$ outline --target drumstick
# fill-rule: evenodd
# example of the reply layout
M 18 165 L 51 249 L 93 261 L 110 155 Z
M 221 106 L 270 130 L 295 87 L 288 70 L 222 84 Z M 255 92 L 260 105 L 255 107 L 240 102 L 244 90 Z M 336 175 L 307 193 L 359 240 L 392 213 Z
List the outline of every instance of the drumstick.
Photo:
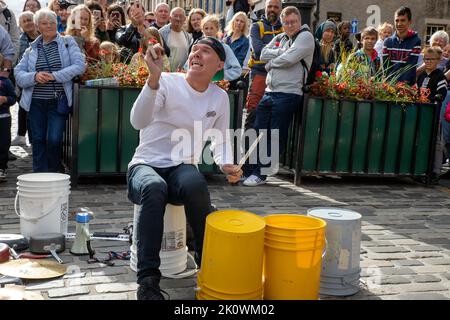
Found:
M 247 159 L 248 159 L 250 155 L 254 150 L 261 139 L 263 135 L 263 133 L 260 133 L 260 134 L 256 140 L 253 143 L 250 147 L 249 149 L 242 159 L 239 162 L 237 171 L 238 170 L 240 170 L 245 163 Z

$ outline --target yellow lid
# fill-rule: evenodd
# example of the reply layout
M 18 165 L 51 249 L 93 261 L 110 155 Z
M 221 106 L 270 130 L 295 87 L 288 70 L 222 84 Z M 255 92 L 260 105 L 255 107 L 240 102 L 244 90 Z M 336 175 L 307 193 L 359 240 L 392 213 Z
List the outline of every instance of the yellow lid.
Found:
M 237 210 L 219 210 L 207 216 L 206 221 L 207 225 L 217 230 L 232 233 L 238 233 L 242 234 L 258 232 L 265 229 L 265 220 L 261 217 L 255 214 L 249 212 Z

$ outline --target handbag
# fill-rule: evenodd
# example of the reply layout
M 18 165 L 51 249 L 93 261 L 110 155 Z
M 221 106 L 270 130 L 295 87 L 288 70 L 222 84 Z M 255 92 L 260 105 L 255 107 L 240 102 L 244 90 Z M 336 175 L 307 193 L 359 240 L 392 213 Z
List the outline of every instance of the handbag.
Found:
M 58 93 L 54 84 L 52 81 L 52 85 L 54 90 L 55 99 L 57 100 L 57 112 L 61 114 L 66 115 L 70 113 L 71 111 L 71 105 L 70 107 L 68 101 L 67 97 L 64 92 Z M 42 48 L 44 55 L 45 58 L 50 71 L 52 71 L 44 48 Z

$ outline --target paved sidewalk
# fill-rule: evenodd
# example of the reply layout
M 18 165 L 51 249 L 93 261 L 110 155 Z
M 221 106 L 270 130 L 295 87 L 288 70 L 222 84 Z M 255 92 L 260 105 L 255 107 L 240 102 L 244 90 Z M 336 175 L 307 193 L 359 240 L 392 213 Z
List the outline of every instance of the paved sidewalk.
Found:
M 449 180 L 443 181 L 441 186 L 427 187 L 415 183 L 408 179 L 326 178 L 305 178 L 301 187 L 293 186 L 291 174 L 285 174 L 270 178 L 268 184 L 253 188 L 228 185 L 222 175 L 208 176 L 212 201 L 219 209 L 232 208 L 245 210 L 261 215 L 276 213 L 306 213 L 307 209 L 320 206 L 349 208 L 362 214 L 361 266 L 361 289 L 358 294 L 348 297 L 320 297 L 324 299 L 450 299 L 450 197 Z M 128 267 L 128 261 L 115 260 L 115 266 L 110 267 L 97 263 L 88 265 L 85 258 L 73 256 L 66 250 L 62 257 L 72 271 L 65 276 L 51 281 L 28 281 L 27 289 L 40 292 L 47 299 L 107 299 L 130 300 L 135 299 L 136 279 L 135 273 Z M 78 207 L 87 206 L 96 214 L 90 225 L 91 231 L 121 231 L 133 218 L 132 204 L 126 198 L 125 185 L 81 184 L 70 193 L 70 211 Z M 8 182 L 0 184 L 0 233 L 19 233 L 19 219 L 14 212 L 14 200 L 17 176 L 31 171 L 31 147 L 13 147 L 12 151 L 20 158 L 10 163 Z M 170 295 L 172 299 L 194 299 L 195 276 L 185 279 L 162 279 L 161 285 Z M 116 241 L 96 241 L 92 243 L 99 257 L 105 257 L 108 250 L 125 251 L 129 248 L 127 243 Z M 68 230 L 74 232 L 75 221 L 70 221 Z

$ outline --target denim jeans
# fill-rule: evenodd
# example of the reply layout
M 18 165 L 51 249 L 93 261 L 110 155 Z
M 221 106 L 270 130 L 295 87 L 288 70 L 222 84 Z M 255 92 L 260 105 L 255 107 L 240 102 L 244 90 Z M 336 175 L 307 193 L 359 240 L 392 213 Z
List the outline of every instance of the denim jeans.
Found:
M 180 204 L 184 205 L 187 220 L 192 228 L 195 239 L 195 260 L 200 267 L 206 217 L 211 211 L 210 197 L 206 181 L 203 176 L 194 165 L 182 164 L 174 167 L 164 168 L 156 168 L 143 164 L 139 164 L 130 168 L 127 173 L 128 197 L 130 201 L 141 206 L 134 232 L 136 232 L 137 246 L 137 272 L 138 284 L 147 276 L 162 276 L 159 270 L 160 262 L 159 252 L 160 252 L 163 233 L 165 207 L 167 203 Z
M 7 169 L 8 155 L 9 150 L 11 142 L 11 116 L 7 117 L 1 117 L 0 120 L 0 169 L 4 169 L 3 170 Z
M 279 129 L 279 153 L 283 152 L 287 142 L 289 126 L 297 109 L 301 107 L 303 100 L 303 96 L 289 93 L 271 92 L 266 92 L 258 105 L 256 112 L 256 116 L 254 128 L 259 135 L 259 130 L 264 129 L 268 129 L 267 146 L 267 156 L 271 156 L 271 130 L 275 129 Z M 265 164 L 261 164 L 259 154 L 258 152 L 258 160 L 257 164 L 244 165 L 243 170 L 245 176 L 254 175 L 258 176 L 265 181 L 266 175 L 261 174 L 261 167 L 269 167 L 271 163 Z
M 28 122 L 32 137 L 33 167 L 33 172 L 58 172 L 61 164 L 62 146 L 63 136 L 65 128 L 66 120 L 68 116 L 58 113 L 56 107 L 57 107 L 56 100 L 50 99 L 32 99 L 29 113 L 28 114 Z

